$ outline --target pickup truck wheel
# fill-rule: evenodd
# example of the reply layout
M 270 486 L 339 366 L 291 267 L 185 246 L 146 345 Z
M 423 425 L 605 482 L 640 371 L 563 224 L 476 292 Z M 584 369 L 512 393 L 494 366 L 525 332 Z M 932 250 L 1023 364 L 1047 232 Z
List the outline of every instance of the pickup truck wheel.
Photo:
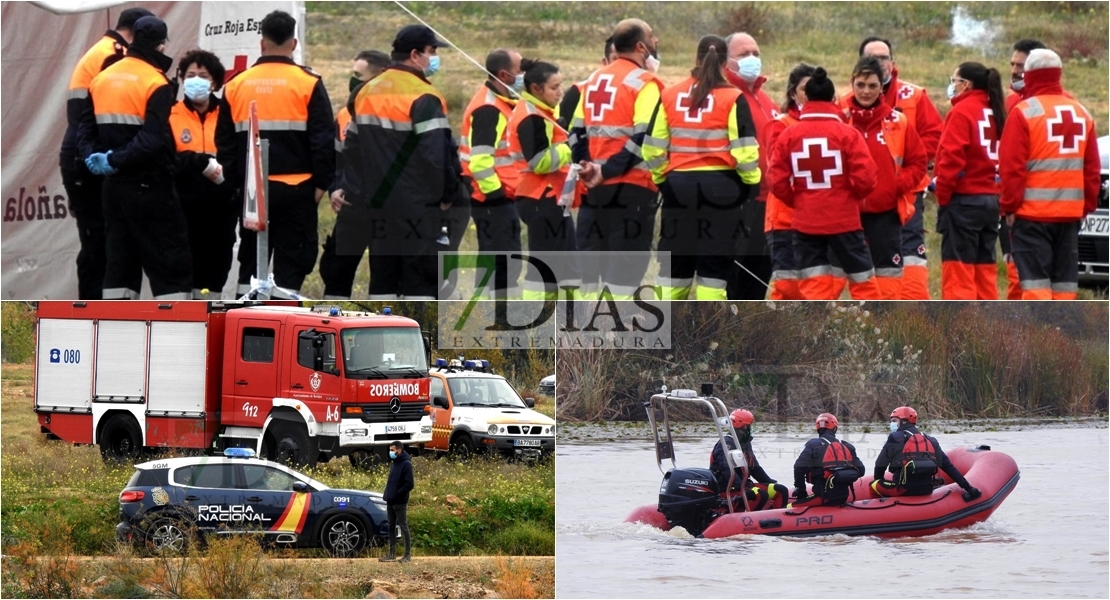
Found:
M 103 459 L 107 462 L 123 463 L 135 460 L 142 456 L 143 444 L 141 429 L 130 414 L 118 414 L 109 418 L 103 427 L 100 438 L 100 448 Z
M 459 435 L 452 441 L 451 448 L 451 452 L 454 457 L 459 460 L 466 460 L 472 457 L 476 451 L 473 439 L 468 435 Z
M 315 467 L 319 453 L 316 440 L 310 437 L 304 427 L 289 423 L 280 423 L 274 427 L 273 442 L 271 446 L 272 461 L 287 464 L 298 468 Z
M 344 514 L 332 516 L 324 525 L 320 534 L 321 543 L 324 549 L 334 556 L 349 557 L 356 556 L 367 544 L 367 530 L 361 521 L 356 517 Z

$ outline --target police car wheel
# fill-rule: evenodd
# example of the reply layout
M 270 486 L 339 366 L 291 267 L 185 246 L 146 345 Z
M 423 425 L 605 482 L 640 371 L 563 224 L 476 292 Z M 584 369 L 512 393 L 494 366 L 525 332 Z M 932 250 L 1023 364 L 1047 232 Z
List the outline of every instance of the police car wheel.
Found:
M 160 553 L 165 552 L 181 552 L 187 548 L 192 532 L 180 520 L 170 517 L 163 517 L 155 520 L 147 530 L 146 537 L 146 543 L 149 550 Z
M 323 548 L 332 555 L 348 557 L 356 555 L 366 546 L 367 540 L 366 528 L 358 518 L 348 515 L 340 514 L 332 517 L 325 522 L 320 537 Z
M 135 460 L 142 456 L 142 435 L 138 425 L 130 414 L 115 414 L 104 424 L 100 437 L 100 447 L 102 458 L 106 461 L 123 463 Z

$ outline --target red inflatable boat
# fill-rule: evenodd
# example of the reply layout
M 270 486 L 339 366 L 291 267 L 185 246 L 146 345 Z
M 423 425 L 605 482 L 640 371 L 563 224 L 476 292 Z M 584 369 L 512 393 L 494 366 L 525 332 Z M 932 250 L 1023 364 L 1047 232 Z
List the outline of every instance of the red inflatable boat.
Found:
M 712 472 L 703 468 L 677 468 L 667 406 L 677 403 L 697 404 L 709 408 L 722 443 L 725 430 L 732 430 L 724 403 L 712 396 L 712 386 L 705 384 L 700 395 L 690 390 L 676 390 L 655 395 L 645 406 L 653 430 L 657 459 L 664 474 L 657 504 L 637 508 L 624 522 L 649 524 L 665 531 L 680 525 L 696 537 L 721 538 L 739 535 L 816 536 L 839 534 L 855 536 L 864 535 L 883 537 L 926 536 L 948 529 L 964 527 L 987 520 L 1017 485 L 1020 475 L 1016 463 L 1010 456 L 983 446 L 954 449 L 947 454 L 953 464 L 982 495 L 973 501 L 965 501 L 961 489 L 941 472 L 944 482 L 928 496 L 871 499 L 869 487 L 873 478 L 866 476 L 856 481 L 848 504 L 836 507 L 814 506 L 747 512 L 743 493 L 720 491 Z M 729 483 L 736 484 L 747 479 L 746 461 L 740 450 L 733 450 L 726 457 L 731 467 L 743 471 L 743 477 Z M 664 469 L 667 459 L 671 464 L 671 469 Z
M 982 447 L 973 449 L 956 448 L 948 453 L 949 458 L 974 487 L 982 491 L 982 497 L 967 503 L 962 499 L 962 490 L 945 476 L 946 485 L 936 488 L 930 496 L 870 499 L 868 487 L 873 479 L 869 475 L 854 483 L 855 500 L 841 507 L 812 506 L 799 508 L 722 514 L 711 521 L 700 536 L 706 538 L 722 538 L 738 535 L 815 536 L 836 534 L 887 537 L 921 536 L 934 534 L 946 529 L 961 528 L 987 520 L 1015 488 L 1019 478 L 1019 470 L 1013 459 L 1005 454 Z M 638 508 L 627 518 L 625 522 L 643 522 L 667 531 L 673 527 L 655 504 Z

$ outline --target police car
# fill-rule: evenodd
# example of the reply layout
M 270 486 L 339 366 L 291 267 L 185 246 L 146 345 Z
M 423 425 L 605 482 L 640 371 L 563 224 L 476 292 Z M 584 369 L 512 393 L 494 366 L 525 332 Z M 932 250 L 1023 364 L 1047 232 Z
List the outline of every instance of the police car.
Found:
M 450 452 L 464 459 L 477 452 L 498 453 L 510 458 L 531 459 L 548 458 L 555 450 L 555 420 L 533 410 L 535 403 L 533 398 L 522 399 L 505 378 L 491 372 L 488 361 L 456 359 L 449 361 L 439 357 L 429 372 L 431 379 L 430 394 L 432 398 L 431 413 L 433 428 L 432 441 L 424 445 L 424 449 Z
M 1098 146 L 1101 159 L 1101 178 L 1102 186 L 1096 211 L 1086 217 L 1081 223 L 1078 241 L 1079 261 L 1079 279 L 1081 283 L 1105 286 L 1110 280 L 1110 201 L 1108 201 L 1108 186 L 1110 186 L 1110 135 L 1098 138 Z
M 255 458 L 253 449 L 229 448 L 223 456 L 175 458 L 151 461 L 136 465 L 134 474 L 119 496 L 120 509 L 117 539 L 156 551 L 184 549 L 191 536 L 254 534 L 276 544 L 300 547 L 322 547 L 334 556 L 354 556 L 370 544 L 386 541 L 388 537 L 386 506 L 381 493 L 335 489 L 280 464 Z

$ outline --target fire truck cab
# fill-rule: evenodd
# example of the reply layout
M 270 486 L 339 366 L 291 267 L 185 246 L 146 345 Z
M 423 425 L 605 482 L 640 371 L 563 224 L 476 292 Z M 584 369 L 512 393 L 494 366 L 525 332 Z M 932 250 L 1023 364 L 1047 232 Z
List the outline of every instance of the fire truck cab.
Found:
M 218 450 L 230 447 L 249 447 L 268 459 L 306 467 L 335 456 L 349 456 L 355 465 L 396 439 L 415 446 L 431 439 L 427 345 L 415 320 L 389 314 L 347 313 L 328 308 L 322 312 L 303 307 L 191 302 L 41 302 L 38 307 L 35 388 L 35 407 L 43 433 L 72 443 L 98 444 L 105 459 L 131 460 L 155 448 Z

